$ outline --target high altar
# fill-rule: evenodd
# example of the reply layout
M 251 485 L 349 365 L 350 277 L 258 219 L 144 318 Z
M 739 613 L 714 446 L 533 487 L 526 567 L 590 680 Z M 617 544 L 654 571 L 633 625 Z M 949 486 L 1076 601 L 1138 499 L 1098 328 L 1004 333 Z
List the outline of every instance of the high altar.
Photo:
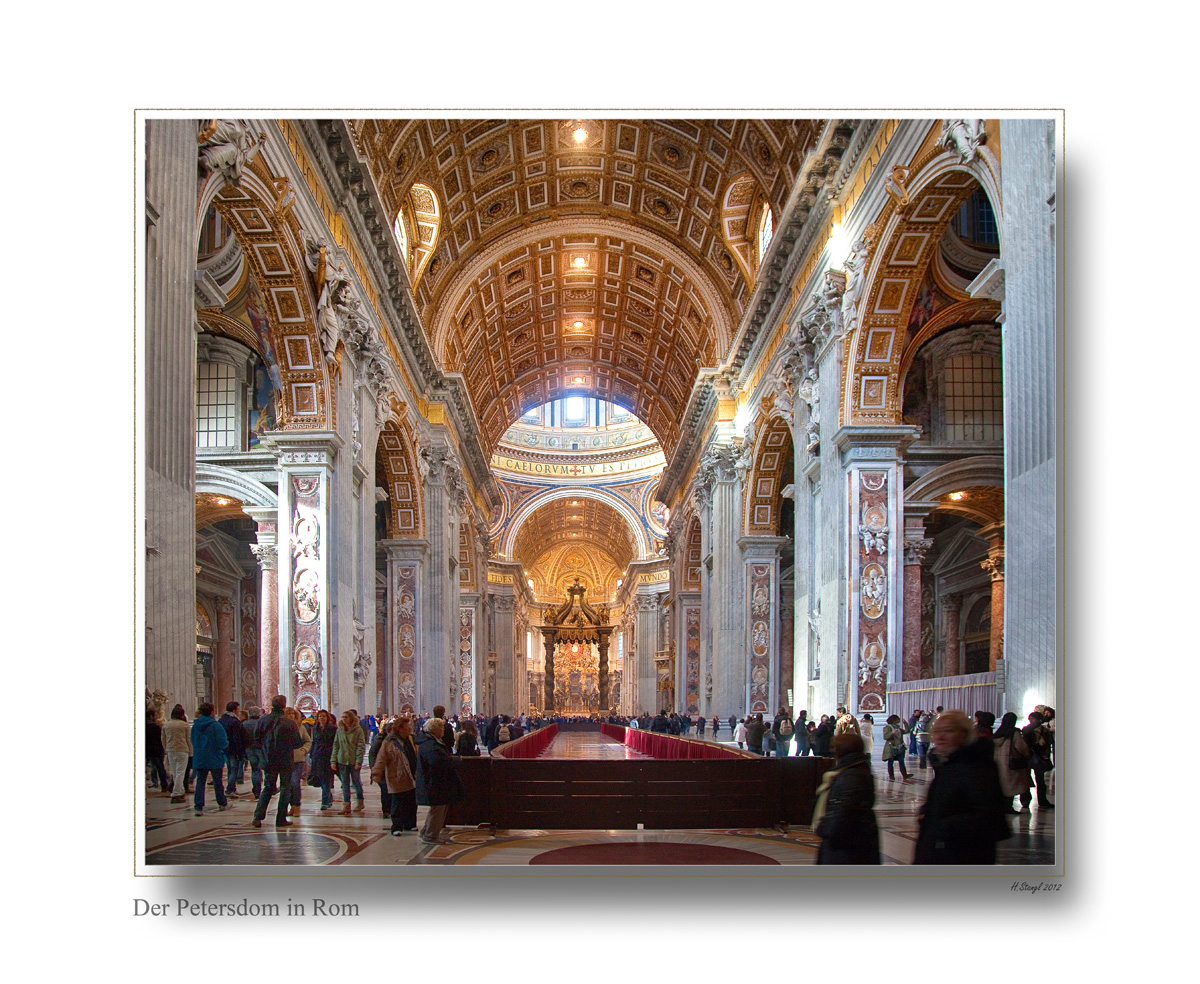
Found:
M 608 649 L 611 630 L 607 606 L 592 607 L 585 599 L 586 587 L 577 580 L 568 590 L 568 598 L 562 605 L 547 607 L 544 612 L 543 639 L 546 657 L 544 708 L 558 714 L 607 714 L 611 710 L 608 675 Z

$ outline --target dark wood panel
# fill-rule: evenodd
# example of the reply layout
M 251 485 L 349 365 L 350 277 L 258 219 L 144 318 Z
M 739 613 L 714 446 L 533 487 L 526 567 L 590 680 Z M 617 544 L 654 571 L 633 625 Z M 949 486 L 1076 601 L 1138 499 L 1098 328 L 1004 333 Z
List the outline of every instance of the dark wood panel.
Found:
M 462 760 L 459 767 L 468 798 L 451 809 L 448 821 L 453 824 L 487 824 L 510 829 L 634 829 L 639 823 L 650 829 L 769 827 L 777 823 L 804 824 L 810 822 L 818 779 L 833 763 L 827 759 L 801 759 L 653 761 L 643 760 L 607 761 L 502 760 L 482 758 Z

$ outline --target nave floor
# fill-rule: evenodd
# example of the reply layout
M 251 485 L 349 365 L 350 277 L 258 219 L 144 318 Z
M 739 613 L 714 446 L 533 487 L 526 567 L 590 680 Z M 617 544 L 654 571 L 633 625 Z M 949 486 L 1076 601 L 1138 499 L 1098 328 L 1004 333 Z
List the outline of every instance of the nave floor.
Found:
M 237 865 L 405 866 L 590 865 L 814 865 L 819 841 L 809 827 L 736 829 L 591 831 L 499 830 L 447 827 L 448 843 L 423 844 L 414 833 L 391 838 L 388 820 L 381 815 L 378 786 L 366 786 L 366 811 L 340 817 L 340 788 L 335 788 L 335 811 L 319 812 L 319 791 L 305 786 L 300 818 L 292 818 L 293 827 L 277 830 L 273 825 L 275 800 L 262 829 L 249 826 L 254 806 L 247 782 L 245 798 L 230 801 L 230 810 L 219 813 L 210 788 L 203 817 L 195 817 L 190 795 L 184 804 L 174 804 L 157 790 L 146 790 L 146 862 L 148 866 Z M 932 770 L 918 771 L 916 757 L 908 758 L 912 783 L 888 779 L 885 764 L 876 758 L 871 766 L 876 783 L 876 813 L 884 865 L 910 865 L 917 834 L 918 816 Z M 1027 866 L 1055 863 L 1055 813 L 1035 806 L 1008 820 L 1014 836 L 998 845 L 998 864 Z M 545 756 L 559 758 L 636 758 L 645 757 L 596 732 L 561 733 Z M 418 824 L 423 823 L 428 808 L 419 807 Z

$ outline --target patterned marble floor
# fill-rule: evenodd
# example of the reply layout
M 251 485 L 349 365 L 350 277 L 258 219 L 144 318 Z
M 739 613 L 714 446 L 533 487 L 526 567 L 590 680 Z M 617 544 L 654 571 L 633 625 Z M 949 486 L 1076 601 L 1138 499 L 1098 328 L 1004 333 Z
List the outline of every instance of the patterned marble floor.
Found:
M 652 757 L 628 747 L 610 737 L 599 732 L 560 732 L 538 758 L 569 759 L 591 759 L 618 760 L 647 759 Z
M 401 866 L 474 866 L 560 864 L 579 866 L 608 865 L 814 865 L 819 841 L 808 827 L 669 831 L 596 831 L 498 830 L 448 827 L 449 842 L 428 846 L 411 833 L 399 838 L 389 836 L 389 822 L 381 815 L 378 786 L 367 786 L 366 812 L 347 816 L 319 811 L 316 791 L 306 787 L 300 815 L 290 828 L 276 830 L 268 821 L 260 830 L 249 826 L 254 802 L 248 797 L 232 801 L 229 811 L 218 812 L 210 789 L 204 816 L 194 817 L 192 803 L 174 804 L 154 789 L 146 792 L 146 866 L 240 865 Z M 875 759 L 876 812 L 884 865 L 910 865 L 917 833 L 917 818 L 932 771 L 922 772 L 910 758 L 911 783 L 887 779 L 885 764 Z M 1034 809 L 1008 819 L 1014 836 L 998 844 L 998 865 L 1049 866 L 1055 861 L 1055 812 Z M 544 755 L 557 758 L 645 758 L 598 733 L 562 733 Z M 421 807 L 418 820 L 423 823 L 427 808 Z

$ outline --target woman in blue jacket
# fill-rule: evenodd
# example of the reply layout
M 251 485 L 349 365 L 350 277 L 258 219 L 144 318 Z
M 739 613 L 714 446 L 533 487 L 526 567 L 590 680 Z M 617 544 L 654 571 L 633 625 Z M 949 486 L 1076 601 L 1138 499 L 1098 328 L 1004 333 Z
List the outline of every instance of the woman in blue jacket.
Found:
M 191 732 L 193 768 L 195 778 L 194 809 L 197 817 L 203 814 L 207 778 L 211 772 L 219 810 L 224 812 L 228 807 L 222 776 L 225 763 L 225 750 L 230 742 L 225 730 L 213 716 L 214 707 L 213 703 L 205 702 L 200 705 Z

